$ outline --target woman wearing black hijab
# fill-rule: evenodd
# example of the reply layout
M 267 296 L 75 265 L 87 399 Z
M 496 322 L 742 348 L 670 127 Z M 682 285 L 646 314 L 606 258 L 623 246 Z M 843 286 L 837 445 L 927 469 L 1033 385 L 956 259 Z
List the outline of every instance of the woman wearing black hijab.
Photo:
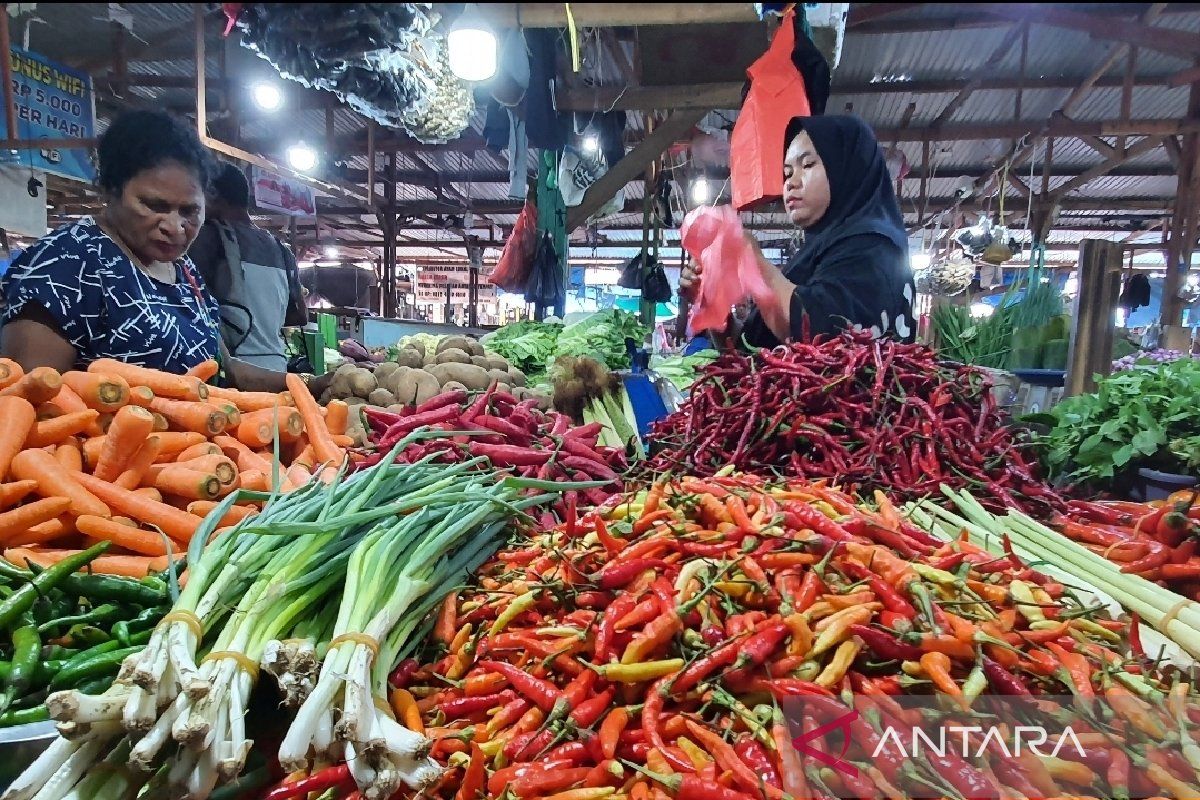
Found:
M 883 155 L 870 128 L 858 118 L 847 116 L 797 117 L 789 124 L 785 140 L 784 205 L 793 223 L 805 230 L 805 243 L 782 271 L 767 261 L 756 248 L 760 269 L 777 302 L 759 304 L 742 329 L 742 336 L 751 347 L 772 347 L 787 339 L 800 339 L 806 315 L 811 334 L 831 334 L 850 326 L 909 341 L 914 338 L 916 327 L 912 306 L 916 291 L 908 261 L 908 239 Z M 680 277 L 680 290 L 686 294 L 693 291 L 701 274 L 700 267 L 688 267 Z

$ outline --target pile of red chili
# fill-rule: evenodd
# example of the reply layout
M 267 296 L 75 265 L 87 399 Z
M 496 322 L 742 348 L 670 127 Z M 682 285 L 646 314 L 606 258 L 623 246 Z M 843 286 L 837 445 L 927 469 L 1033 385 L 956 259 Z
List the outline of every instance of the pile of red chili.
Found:
M 487 458 L 492 466 L 509 469 L 521 477 L 553 481 L 609 481 L 612 492 L 621 490 L 619 471 L 624 470 L 624 456 L 619 451 L 598 445 L 601 428 L 598 423 L 576 427 L 564 413 L 539 411 L 536 400 L 521 401 L 493 386 L 473 399 L 463 389 L 440 394 L 404 415 L 369 408 L 364 410 L 374 451 L 358 458 L 356 469 L 373 465 L 406 436 L 423 427 L 435 433 L 427 440 L 411 444 L 396 457 L 396 463 L 415 463 L 427 457 L 443 464 L 481 457 Z M 592 488 L 576 499 L 571 492 L 565 499 L 600 504 L 610 493 Z M 448 438 L 446 432 L 460 434 Z
M 557 528 L 517 538 L 479 571 L 470 585 L 446 601 L 437 616 L 432 639 L 437 643 L 421 662 L 405 661 L 391 674 L 392 704 L 406 724 L 421 727 L 434 742 L 433 756 L 452 767 L 430 797 L 449 798 L 546 798 L 547 800 L 781 800 L 795 798 L 926 796 L 930 785 L 946 785 L 945 797 L 1123 795 L 1157 786 L 1187 786 L 1188 764 L 1173 750 L 1136 731 L 1175 730 L 1166 713 L 1200 714 L 1182 707 L 1188 696 L 1186 683 L 1170 689 L 1170 702 L 1155 709 L 1116 680 L 1127 672 L 1155 696 L 1166 696 L 1154 665 L 1138 647 L 1129 625 L 1075 604 L 1064 589 L 1009 555 L 998 558 L 963 541 L 941 542 L 904 520 L 883 495 L 875 508 L 859 507 L 846 495 L 815 484 L 770 485 L 748 476 L 662 482 L 620 503 L 569 517 Z M 874 756 L 883 726 L 894 720 L 922 724 L 894 701 L 901 694 L 932 694 L 968 709 L 981 695 L 1078 697 L 1108 702 L 1127 738 L 1111 743 L 1103 728 L 1079 727 L 1097 756 L 1094 762 L 1039 755 L 970 764 L 960 757 L 924 751 L 911 757 Z M 841 759 L 855 770 L 829 770 L 824 761 L 801 753 L 777 703 L 781 698 L 804 694 L 831 710 L 851 693 L 883 708 L 883 719 L 856 714 Z M 1106 781 L 1118 795 L 1085 788 Z
M 994 498 L 999 505 L 1016 505 L 1031 513 L 1062 509 L 1062 500 L 1039 478 L 1036 460 L 996 406 L 983 373 L 975 368 L 940 365 L 933 350 L 922 345 L 872 339 L 870 332 L 846 332 L 838 336 L 796 343 L 747 355 L 727 353 L 706 368 L 680 410 L 655 424 L 650 437 L 660 445 L 647 465 L 658 473 L 712 475 L 729 465 L 740 471 L 803 478 L 830 478 L 853 490 L 885 489 L 899 500 L 938 494 L 940 484 L 968 490 L 977 496 Z
M 1167 500 L 1151 504 L 1117 501 L 1071 501 L 1065 514 L 1054 519 L 1052 523 L 1055 529 L 1092 551 L 1120 565 L 1122 571 L 1155 582 L 1200 603 L 1200 493 L 1186 490 L 1174 494 Z

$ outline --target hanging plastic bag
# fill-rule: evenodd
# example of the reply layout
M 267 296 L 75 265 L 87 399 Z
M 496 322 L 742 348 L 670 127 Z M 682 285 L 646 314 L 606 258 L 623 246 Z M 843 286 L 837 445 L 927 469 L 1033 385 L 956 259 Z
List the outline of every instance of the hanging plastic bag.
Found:
M 588 188 L 608 171 L 608 165 L 602 153 L 598 150 L 593 154 L 586 154 L 573 147 L 567 146 L 564 150 L 559 166 L 559 189 L 565 205 L 572 208 L 581 204 Z M 624 205 L 624 189 L 620 190 L 592 216 L 598 218 L 620 213 Z
M 775 298 L 764 280 L 755 250 L 747 240 L 737 213 L 731 206 L 700 206 L 686 215 L 680 230 L 681 244 L 702 269 L 699 291 L 689 313 L 688 328 L 690 336 L 704 330 L 725 330 L 732 307 L 749 296 L 762 308 L 776 304 Z
M 793 117 L 812 115 L 803 78 L 792 61 L 795 33 L 793 23 L 794 12 L 789 11 L 784 17 L 766 53 L 747 69 L 751 84 L 731 137 L 730 167 L 733 205 L 739 210 L 745 210 L 764 202 L 774 201 L 782 196 L 784 142 L 787 126 Z
M 565 277 L 562 263 L 557 253 L 550 232 L 543 232 L 525 290 L 525 298 L 527 302 L 546 307 L 557 306 L 565 297 Z
M 489 282 L 507 292 L 522 292 L 526 287 L 538 245 L 537 218 L 537 207 L 532 201 L 526 201 L 495 267 L 488 278 Z

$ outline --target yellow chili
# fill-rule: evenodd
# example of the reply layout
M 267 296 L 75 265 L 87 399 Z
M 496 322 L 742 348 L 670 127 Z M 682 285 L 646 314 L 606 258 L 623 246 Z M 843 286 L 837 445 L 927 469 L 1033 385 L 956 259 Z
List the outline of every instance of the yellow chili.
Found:
M 1029 586 L 1022 581 L 1014 580 L 1009 583 L 1009 592 L 1018 610 L 1030 624 L 1047 621 Z
M 465 623 L 457 632 L 449 645 L 449 652 L 454 653 L 458 653 L 468 642 L 473 631 L 473 625 L 470 623 Z
M 1151 762 L 1146 768 L 1146 772 L 1151 781 L 1164 787 L 1175 800 L 1194 800 L 1198 795 L 1197 789 L 1177 779 L 1167 770 Z
M 676 741 L 677 745 L 699 771 L 712 761 L 708 756 L 701 748 L 686 737 L 679 737 Z
M 813 633 L 802 613 L 788 615 L 784 620 L 792 634 L 787 650 L 788 655 L 794 657 L 802 657 L 808 655 L 813 643 Z
M 536 603 L 541 589 L 534 589 L 514 598 L 493 623 L 489 631 L 489 636 L 495 636 L 502 631 L 515 619 L 522 613 L 532 607 Z
M 753 584 L 749 582 L 729 581 L 721 581 L 714 583 L 714 588 L 730 597 L 741 598 L 749 594 L 753 588 Z
M 1045 766 L 1051 777 L 1057 780 L 1063 780 L 1082 787 L 1090 787 L 1097 779 L 1096 774 L 1084 764 L 1048 756 L 1037 756 Z
M 815 628 L 821 632 L 808 655 L 811 657 L 819 655 L 846 640 L 850 634 L 849 629 L 851 625 L 868 623 L 874 613 L 876 604 L 870 606 L 848 609 L 823 620 Z
M 663 660 L 637 663 L 613 663 L 592 667 L 609 682 L 622 683 L 638 683 L 663 677 L 683 669 L 685 660 L 676 658 Z
M 827 688 L 831 688 L 840 682 L 857 656 L 862 646 L 859 640 L 853 639 L 839 645 L 833 657 L 814 681 L 818 685 Z
M 423 735 L 425 730 L 420 711 L 412 694 L 405 689 L 393 689 L 389 696 L 390 703 L 397 720 L 407 728 Z

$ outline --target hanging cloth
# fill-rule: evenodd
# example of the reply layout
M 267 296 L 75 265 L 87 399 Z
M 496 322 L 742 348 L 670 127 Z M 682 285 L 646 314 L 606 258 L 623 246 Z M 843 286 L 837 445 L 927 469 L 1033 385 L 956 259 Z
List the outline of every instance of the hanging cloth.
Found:
M 779 146 L 790 120 L 798 116 L 812 116 L 803 78 L 791 58 L 795 43 L 794 12 L 788 11 L 765 54 L 747 69 L 751 85 L 731 137 L 730 165 L 733 205 L 740 211 L 781 198 L 784 151 Z

